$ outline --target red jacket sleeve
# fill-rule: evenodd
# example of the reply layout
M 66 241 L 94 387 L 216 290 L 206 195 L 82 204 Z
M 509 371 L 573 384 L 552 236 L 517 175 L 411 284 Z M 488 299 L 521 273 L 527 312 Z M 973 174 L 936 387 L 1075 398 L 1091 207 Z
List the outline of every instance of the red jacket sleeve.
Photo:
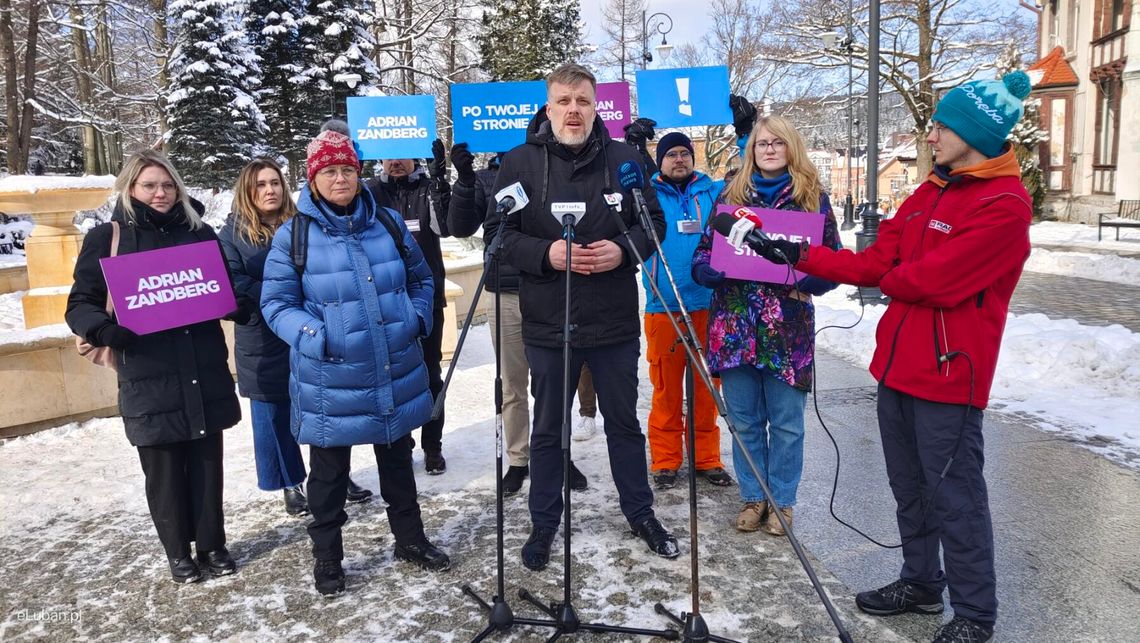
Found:
M 924 254 L 917 260 L 901 263 L 881 279 L 879 286 L 883 293 L 901 301 L 931 307 L 953 307 L 991 285 L 996 278 L 1009 272 L 1024 262 L 1030 250 L 1029 233 L 1030 213 L 1024 202 L 1016 197 L 997 198 L 958 224 L 947 240 Z
M 811 246 L 807 255 L 794 267 L 798 270 L 832 281 L 867 287 L 878 285 L 881 278 L 898 263 L 898 249 L 904 221 L 898 217 L 882 221 L 876 242 L 861 252 L 855 252 L 847 249 L 835 250 L 825 246 Z

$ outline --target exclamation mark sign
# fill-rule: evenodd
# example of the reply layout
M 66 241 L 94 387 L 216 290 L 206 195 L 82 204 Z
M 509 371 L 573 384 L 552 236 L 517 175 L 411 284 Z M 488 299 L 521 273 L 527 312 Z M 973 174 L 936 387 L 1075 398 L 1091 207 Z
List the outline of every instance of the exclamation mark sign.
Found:
M 689 101 L 689 78 L 677 78 L 675 81 L 680 101 L 678 108 L 679 113 L 686 116 L 692 116 L 692 107 Z

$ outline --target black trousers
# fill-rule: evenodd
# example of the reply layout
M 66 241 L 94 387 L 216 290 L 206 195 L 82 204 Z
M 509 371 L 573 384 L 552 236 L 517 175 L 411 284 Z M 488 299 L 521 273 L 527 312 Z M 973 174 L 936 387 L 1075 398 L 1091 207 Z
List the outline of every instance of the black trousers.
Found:
M 221 431 L 201 439 L 153 446 L 137 447 L 145 479 L 146 495 L 151 516 L 167 556 L 171 558 L 184 558 L 191 554 L 190 543 L 195 541 L 198 552 L 212 551 L 224 547 L 226 541 L 222 506 L 223 488 L 223 440 Z
M 344 557 L 342 527 L 348 521 L 344 509 L 347 493 L 351 447 L 322 448 L 310 445 L 310 471 L 307 483 L 308 504 L 313 519 L 308 527 L 308 532 L 313 543 L 313 556 L 319 560 L 340 560 Z M 412 449 L 410 437 L 404 437 L 389 445 L 373 445 L 379 476 L 381 497 L 387 504 L 387 515 L 390 527 L 398 544 L 420 544 L 426 541 L 421 517 L 412 465 Z
M 988 624 L 995 623 L 997 608 L 993 535 L 984 474 L 983 411 L 964 406 L 926 401 L 881 385 L 878 389 L 878 418 L 890 485 L 897 504 L 897 517 L 904 561 L 899 577 L 937 593 L 949 586 L 950 603 L 957 615 Z M 941 474 L 952 456 L 953 460 L 940 482 Z
M 560 524 L 563 504 L 562 432 L 564 401 L 572 401 L 583 364 L 587 364 L 593 377 L 601 413 L 605 419 L 604 427 L 612 476 L 618 492 L 621 511 L 631 526 L 653 516 L 653 495 L 648 483 L 646 452 L 646 440 L 636 415 L 638 377 L 637 372 L 641 346 L 636 338 L 622 343 L 600 347 L 572 349 L 568 389 L 564 389 L 562 350 L 526 345 L 526 352 L 531 370 L 532 394 L 536 398 L 531 443 L 529 504 L 533 526 L 555 529 Z
M 444 328 L 444 308 L 436 307 L 433 311 L 433 331 L 422 343 L 425 364 L 429 375 L 429 387 L 433 400 L 438 396 L 443 387 L 442 370 L 441 366 L 442 356 L 442 343 Z M 441 450 L 445 413 L 441 412 L 439 417 L 429 421 L 421 427 L 421 446 L 425 452 L 437 452 Z M 442 284 L 436 286 L 442 287 Z

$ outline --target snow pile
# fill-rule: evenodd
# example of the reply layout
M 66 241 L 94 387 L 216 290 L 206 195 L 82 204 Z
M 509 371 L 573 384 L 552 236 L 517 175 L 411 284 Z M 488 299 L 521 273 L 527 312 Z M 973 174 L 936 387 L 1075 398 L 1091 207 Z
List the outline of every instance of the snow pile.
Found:
M 1140 464 L 1140 432 L 1135 417 L 1140 408 L 1140 335 L 1118 325 L 1103 327 L 1088 326 L 1069 319 L 1054 320 L 1040 314 L 1010 315 L 1008 319 L 991 396 L 991 409 L 1024 414 L 1045 430 L 1062 431 L 1096 450 Z M 866 306 L 862 321 L 850 329 L 827 329 L 819 333 L 816 346 L 864 367 L 869 365 L 875 346 L 875 329 L 886 307 Z M 817 330 L 829 325 L 850 326 L 859 318 L 859 303 L 848 298 L 852 287 L 841 287 L 816 300 Z
M 25 242 L 31 235 L 35 224 L 30 218 L 18 216 L 12 216 L 0 213 L 0 266 L 11 265 L 23 265 L 26 261 Z
M 50 175 L 39 176 L 27 175 L 12 175 L 0 180 L 0 193 L 35 193 L 41 190 L 89 189 L 93 188 L 108 189 L 113 188 L 116 177 L 111 175 L 99 176 L 87 175 L 78 177 Z
M 1025 265 L 1025 271 L 1070 276 L 1136 286 L 1140 284 L 1140 260 L 1109 254 L 1052 251 L 1041 248 L 1033 248 L 1030 256 Z
M 12 293 L 0 294 L 0 343 L 4 343 L 8 332 L 24 330 L 24 320 L 21 300 L 27 291 L 19 291 Z
M 1101 241 L 1097 242 L 1097 226 L 1072 223 L 1052 222 L 1040 222 L 1030 227 L 1031 242 L 1035 245 L 1043 244 L 1072 246 L 1075 250 L 1086 249 L 1140 252 L 1140 229 L 1121 229 L 1121 241 L 1115 241 L 1114 229 L 1104 229 L 1105 238 Z

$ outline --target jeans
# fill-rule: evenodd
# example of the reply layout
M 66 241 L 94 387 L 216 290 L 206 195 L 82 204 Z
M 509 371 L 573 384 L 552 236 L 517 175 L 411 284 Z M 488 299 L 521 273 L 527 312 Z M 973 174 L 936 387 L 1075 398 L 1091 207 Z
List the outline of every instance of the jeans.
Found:
M 807 393 L 791 386 L 765 369 L 744 365 L 720 372 L 723 393 L 730 417 L 771 492 L 775 503 L 780 507 L 794 507 L 803 465 L 804 414 Z M 765 500 L 762 490 L 738 445 L 733 442 L 733 463 L 739 481 L 741 498 L 745 502 L 759 502 Z
M 306 476 L 305 466 L 300 448 L 290 430 L 290 401 L 278 402 L 270 402 L 250 399 L 251 422 L 253 427 L 254 451 L 259 490 L 273 491 L 295 486 L 303 482 Z

